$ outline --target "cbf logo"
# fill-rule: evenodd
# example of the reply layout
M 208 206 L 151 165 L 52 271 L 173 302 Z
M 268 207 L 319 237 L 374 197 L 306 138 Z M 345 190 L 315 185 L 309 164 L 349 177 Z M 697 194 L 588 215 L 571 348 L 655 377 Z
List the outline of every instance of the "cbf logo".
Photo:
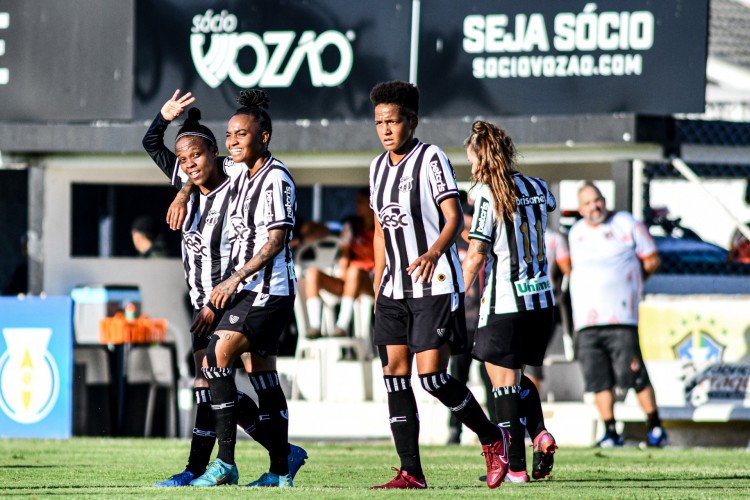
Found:
M 196 69 L 203 80 L 212 88 L 219 87 L 227 77 L 236 85 L 243 88 L 259 87 L 290 87 L 305 60 L 307 60 L 312 85 L 316 87 L 334 87 L 344 82 L 350 74 L 353 63 L 353 53 L 351 42 L 357 37 L 352 30 L 344 34 L 334 30 L 330 30 L 317 34 L 309 29 L 298 36 L 295 31 L 269 31 L 259 34 L 252 32 L 234 32 L 238 27 L 238 18 L 226 10 L 216 13 L 209 8 L 203 15 L 196 15 L 193 19 L 190 38 L 191 54 Z M 321 56 L 326 49 L 338 51 L 338 66 L 330 72 L 322 65 Z M 253 53 L 254 66 L 247 72 L 240 67 L 236 59 L 242 49 L 250 49 Z M 210 34 L 210 44 L 205 45 Z
M 402 207 L 395 203 L 391 203 L 381 209 L 378 215 L 380 221 L 383 228 L 396 229 L 402 227 L 407 227 L 409 224 L 408 219 L 409 215 L 404 212 Z
M 0 356 L 0 408 L 10 419 L 23 424 L 32 424 L 45 418 L 54 407 L 59 395 L 60 378 L 58 368 L 52 356 L 47 349 L 53 330 L 46 328 L 4 328 L 3 334 L 8 350 Z

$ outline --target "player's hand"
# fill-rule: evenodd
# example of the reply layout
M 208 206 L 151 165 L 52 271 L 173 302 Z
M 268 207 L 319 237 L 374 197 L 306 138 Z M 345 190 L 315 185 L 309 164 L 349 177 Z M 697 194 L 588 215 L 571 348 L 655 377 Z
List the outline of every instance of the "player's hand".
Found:
M 211 327 L 215 318 L 215 314 L 208 306 L 204 306 L 197 315 L 190 329 L 191 333 L 197 336 L 203 337 L 211 333 Z
M 196 100 L 190 92 L 189 92 L 179 98 L 180 89 L 177 89 L 169 100 L 165 102 L 161 109 L 161 114 L 164 119 L 168 121 L 173 121 L 183 113 L 186 108 Z
M 410 266 L 406 269 L 408 274 L 410 275 L 414 283 L 427 283 L 431 282 L 440 254 L 428 251 L 412 262 Z
M 211 294 L 211 302 L 217 309 L 224 309 L 228 305 L 229 301 L 236 290 L 241 281 L 236 272 L 227 279 L 214 288 Z
M 187 197 L 180 193 L 170 205 L 167 214 L 166 221 L 171 230 L 180 230 L 187 214 Z

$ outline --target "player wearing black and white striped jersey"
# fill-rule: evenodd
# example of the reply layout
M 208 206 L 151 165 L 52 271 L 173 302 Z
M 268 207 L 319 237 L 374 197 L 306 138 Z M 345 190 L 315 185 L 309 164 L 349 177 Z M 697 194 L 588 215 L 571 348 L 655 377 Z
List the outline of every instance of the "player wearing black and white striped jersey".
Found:
M 554 299 L 548 274 L 544 240 L 548 213 L 557 207 L 554 197 L 543 180 L 525 176 L 516 171 L 514 144 L 506 132 L 489 122 L 477 121 L 472 126 L 471 134 L 465 143 L 474 181 L 479 184 L 471 230 L 469 251 L 463 262 L 463 274 L 467 288 L 473 283 L 485 262 L 485 284 L 480 306 L 480 317 L 472 354 L 477 359 L 484 362 L 493 385 L 495 412 L 501 426 L 510 429 L 511 440 L 507 481 L 527 482 L 524 440 L 525 429 L 534 440 L 533 478 L 541 479 L 551 472 L 556 445 L 554 439 L 545 429 L 540 400 L 536 387 L 523 373 L 524 365 L 541 366 L 549 337 L 552 333 Z M 525 417 L 526 429 L 520 418 Z
M 457 294 L 464 291 L 456 244 L 451 245 L 437 260 L 432 281 L 414 282 L 406 270 L 412 262 L 428 251 L 431 244 L 437 240 L 445 223 L 445 216 L 440 208 L 441 201 L 458 196 L 454 172 L 447 157 L 439 147 L 415 140 L 407 154 L 394 166 L 387 151 L 373 160 L 370 167 L 371 205 L 382 227 L 385 239 L 387 260 L 386 267 L 380 287 L 383 295 L 394 299 L 427 297 L 444 294 Z
M 453 170 L 441 148 L 420 142 L 413 136 L 418 123 L 419 93 L 415 86 L 404 82 L 383 82 L 373 88 L 370 95 L 374 108 L 376 131 L 386 152 L 373 160 L 370 169 L 371 206 L 375 214 L 374 254 L 375 258 L 374 279 L 376 302 L 374 338 L 383 366 L 384 382 L 387 390 L 391 429 L 401 463 L 397 477 L 375 489 L 423 489 L 427 487 L 420 460 L 418 439 L 419 427 L 418 411 L 411 384 L 411 371 L 414 358 L 423 388 L 451 410 L 454 416 L 478 435 L 486 459 L 488 487 L 495 488 L 501 484 L 507 470 L 505 461 L 506 433 L 491 423 L 467 387 L 446 372 L 451 352 L 466 352 L 466 330 L 463 300 L 463 282 L 455 242 L 464 225 Z
M 258 424 L 265 433 L 271 468 L 248 486 L 291 487 L 296 467 L 289 458 L 298 449 L 288 444 L 288 408 L 276 368 L 279 337 L 291 318 L 296 291 L 296 282 L 289 244 L 295 219 L 296 199 L 295 185 L 287 168 L 270 154 L 268 147 L 272 131 L 271 119 L 267 112 L 268 96 L 263 90 L 241 91 L 238 102 L 241 106 L 227 124 L 226 146 L 235 162 L 245 164 L 248 170 L 232 183 L 233 199 L 228 213 L 234 272 L 212 290 L 211 301 L 218 307 L 227 308 L 207 348 L 205 373 L 211 390 L 219 451 L 216 458 L 204 474 L 191 484 L 199 486 L 214 486 L 222 484 L 236 484 L 238 474 L 234 456 L 236 442 L 237 392 L 233 371 L 234 361 L 249 351 L 252 367 L 249 376 L 258 396 L 259 412 L 265 416 Z
M 486 326 L 489 314 L 501 314 L 550 308 L 554 305 L 553 293 L 548 273 L 544 242 L 544 235 L 547 224 L 547 213 L 556 209 L 556 202 L 544 180 L 525 176 L 518 172 L 513 172 L 512 177 L 514 185 L 517 209 L 510 219 L 498 220 L 490 187 L 484 184 L 479 185 L 475 198 L 475 214 L 468 238 L 487 242 L 490 246 L 485 267 L 485 280 L 482 297 L 479 326 Z

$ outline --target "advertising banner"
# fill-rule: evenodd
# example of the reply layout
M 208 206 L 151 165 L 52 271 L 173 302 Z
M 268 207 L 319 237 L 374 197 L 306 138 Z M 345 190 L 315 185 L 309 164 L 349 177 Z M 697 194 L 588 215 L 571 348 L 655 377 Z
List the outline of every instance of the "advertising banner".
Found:
M 28 298 L 0 297 L 0 437 L 31 438 L 70 438 L 72 431 L 72 305 L 69 297 Z
M 408 79 L 411 14 L 411 0 L 380 0 L 373 2 L 342 0 L 293 1 L 285 0 L 223 0 L 208 2 L 197 0 L 165 0 L 158 2 L 137 0 L 135 115 L 150 120 L 177 88 L 193 93 L 205 119 L 227 120 L 237 108 L 236 98 L 241 90 L 256 87 L 264 88 L 269 92 L 271 116 L 277 119 L 302 119 L 370 117 L 373 110 L 368 98 L 371 87 L 382 80 Z
M 133 0 L 34 0 L 3 0 L 0 4 L 0 104 L 0 120 L 37 121 L 67 121 L 113 119 L 130 119 L 132 111 L 133 63 Z
M 423 107 L 427 115 L 453 116 L 632 112 L 660 114 L 702 112 L 704 108 L 707 45 L 708 0 L 662 0 L 602 0 L 594 2 L 583 0 L 474 0 L 468 3 L 449 0 L 431 0 L 421 4 L 418 79 L 424 98 Z
M 686 402 L 696 406 L 713 402 L 724 403 L 731 402 L 743 404 L 750 401 L 750 311 L 747 307 L 750 297 L 734 295 L 722 296 L 650 296 L 639 305 L 639 328 L 642 352 L 645 361 L 675 361 L 673 378 L 682 380 Z

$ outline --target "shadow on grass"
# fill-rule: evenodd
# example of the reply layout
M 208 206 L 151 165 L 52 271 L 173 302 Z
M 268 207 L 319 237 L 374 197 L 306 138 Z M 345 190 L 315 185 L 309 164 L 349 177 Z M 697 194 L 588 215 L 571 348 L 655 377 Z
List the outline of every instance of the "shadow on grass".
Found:
M 47 468 L 60 468 L 63 466 L 55 465 L 0 465 L 0 469 L 26 469 Z

